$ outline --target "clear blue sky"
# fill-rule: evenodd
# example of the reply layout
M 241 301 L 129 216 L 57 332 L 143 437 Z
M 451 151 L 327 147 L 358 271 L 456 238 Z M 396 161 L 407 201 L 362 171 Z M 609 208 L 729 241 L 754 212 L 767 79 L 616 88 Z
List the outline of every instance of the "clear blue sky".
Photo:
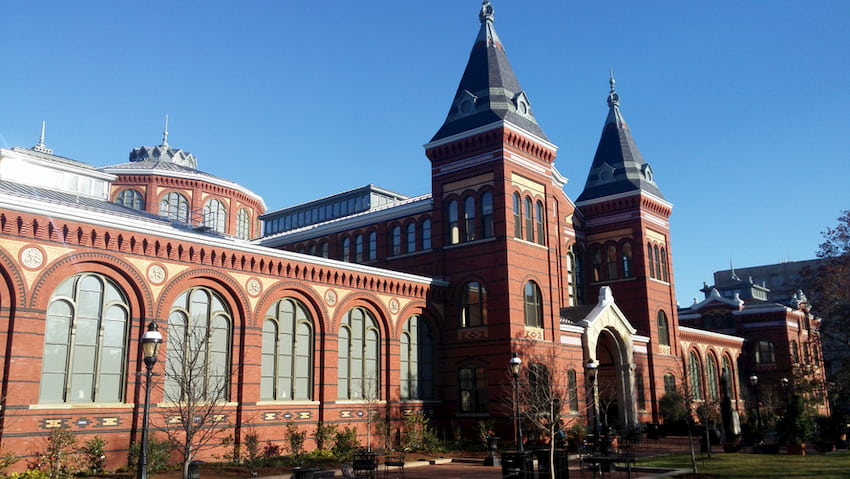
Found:
M 195 153 L 203 171 L 239 182 L 263 196 L 271 210 L 370 183 L 413 196 L 430 190 L 430 168 L 422 148 L 443 122 L 478 29 L 479 0 L 388 1 L 206 1 L 202 2 L 28 1 L 0 0 L 0 147 L 35 145 L 42 120 L 47 120 L 47 145 L 60 155 L 101 166 L 125 162 L 132 147 L 160 144 L 164 114 L 169 114 L 170 145 Z M 674 204 L 671 245 L 678 298 L 686 306 L 715 269 L 763 264 L 813 258 L 823 232 L 850 203 L 850 2 L 843 0 L 744 2 L 609 1 L 589 2 L 494 0 L 496 27 L 541 126 L 559 150 L 556 166 L 570 180 L 566 192 L 576 199 L 585 181 L 605 117 L 609 66 L 613 65 L 623 113 L 665 196 Z

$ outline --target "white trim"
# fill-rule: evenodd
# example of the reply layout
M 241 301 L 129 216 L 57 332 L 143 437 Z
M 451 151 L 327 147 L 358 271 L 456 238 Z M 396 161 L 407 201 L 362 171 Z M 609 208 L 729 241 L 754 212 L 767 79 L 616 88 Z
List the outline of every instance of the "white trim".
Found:
M 636 195 L 643 195 L 672 209 L 674 205 L 670 202 L 646 191 L 642 190 L 635 190 L 586 200 L 576 203 L 577 206 L 584 206 L 616 199 L 625 198 Z
M 742 337 L 724 334 L 706 330 L 694 328 L 691 328 L 683 326 L 679 326 L 680 332 L 685 332 L 693 334 L 702 335 L 710 337 L 743 343 L 746 340 Z
M 547 140 L 541 138 L 505 120 L 499 120 L 470 130 L 467 130 L 445 138 L 427 143 L 422 146 L 426 149 L 429 149 L 444 145 L 461 139 L 495 129 L 505 127 L 525 136 L 533 140 L 551 148 L 557 152 L 558 147 Z

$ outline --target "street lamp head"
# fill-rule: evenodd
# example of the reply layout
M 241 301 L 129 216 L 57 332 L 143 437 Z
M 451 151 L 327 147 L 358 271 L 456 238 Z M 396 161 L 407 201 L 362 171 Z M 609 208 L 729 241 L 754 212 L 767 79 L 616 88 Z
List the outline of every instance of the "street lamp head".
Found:
M 163 341 L 162 335 L 158 330 L 158 326 L 155 321 L 151 321 L 141 339 L 143 352 L 146 362 L 150 361 L 152 363 L 156 361 L 156 357 L 159 347 Z
M 789 379 L 784 377 L 781 379 L 781 383 L 783 387 L 787 387 L 789 384 Z
M 513 376 L 516 378 L 519 376 L 521 367 L 522 361 L 518 356 L 517 352 L 513 352 L 509 364 L 510 370 Z
M 595 377 L 596 374 L 598 369 L 599 363 L 595 360 L 591 360 L 586 363 L 585 366 L 587 372 L 590 376 Z
M 758 385 L 758 377 L 755 375 L 753 375 L 749 377 L 749 380 L 750 384 L 754 387 Z

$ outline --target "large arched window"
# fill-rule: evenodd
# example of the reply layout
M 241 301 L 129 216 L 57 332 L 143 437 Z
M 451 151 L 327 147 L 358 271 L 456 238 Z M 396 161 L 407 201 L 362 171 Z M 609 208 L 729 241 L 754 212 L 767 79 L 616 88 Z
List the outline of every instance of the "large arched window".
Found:
M 606 264 L 607 280 L 614 280 L 618 278 L 618 258 L 617 249 L 615 245 L 611 244 L 607 246 L 605 260 L 606 258 Z
M 427 250 L 431 249 L 431 220 L 427 218 L 422 221 L 421 226 L 422 249 Z
M 263 324 L 260 400 L 311 400 L 312 385 L 313 327 L 309 313 L 300 301 L 288 297 L 278 301 L 267 310 Z
M 542 202 L 537 200 L 535 207 L 535 220 L 536 226 L 537 242 L 542 245 L 546 245 L 545 222 L 545 210 Z
M 338 339 L 339 343 L 338 374 L 337 386 L 339 399 L 365 399 L 369 400 L 380 399 L 380 369 L 379 365 L 380 351 L 380 335 L 376 321 L 370 312 L 360 307 L 355 307 L 346 313 L 339 330 Z
M 144 210 L 144 201 L 142 195 L 139 191 L 132 189 L 125 189 L 118 194 L 115 198 L 115 203 L 137 210 Z
M 493 221 L 493 195 L 489 192 L 484 192 L 481 196 L 481 207 L 482 225 L 481 238 L 487 238 L 494 236 Z
M 250 233 L 250 216 L 248 212 L 245 208 L 240 208 L 237 213 L 236 236 L 241 239 L 249 239 Z
M 632 243 L 627 241 L 622 244 L 621 251 L 621 258 L 623 274 L 623 278 L 629 278 L 633 276 L 632 263 Z
M 528 281 L 525 285 L 524 290 L 524 311 L 525 325 L 532 327 L 542 327 L 542 317 L 543 313 L 542 308 L 542 301 L 540 289 L 536 283 L 532 281 Z
M 514 231 L 514 236 L 517 238 L 522 239 L 523 235 L 522 216 L 522 202 L 521 197 L 518 193 L 514 193 L 513 198 L 513 209 Z
M 171 192 L 164 195 L 160 201 L 160 208 L 159 215 L 166 217 L 170 220 L 184 224 L 189 222 L 189 205 L 186 197 L 176 192 Z
M 719 396 L 719 385 L 718 378 L 719 378 L 717 362 L 714 356 L 708 353 L 707 362 L 707 384 L 708 398 L 713 401 L 717 400 Z
M 691 351 L 689 354 L 689 376 L 690 396 L 697 401 L 703 399 L 702 386 L 702 370 L 699 359 L 695 351 Z
M 531 197 L 525 197 L 524 203 L 525 233 L 525 239 L 530 242 L 534 242 L 534 232 L 533 209 L 533 205 Z
M 461 304 L 460 319 L 461 327 L 478 327 L 486 324 L 487 316 L 487 304 L 486 306 L 487 297 L 486 290 L 482 284 L 477 282 L 470 282 L 465 284 L 462 294 Z
M 455 199 L 449 202 L 447 209 L 447 228 L 449 244 L 456 244 L 460 242 L 458 202 Z
M 670 346 L 669 323 L 666 314 L 663 310 L 659 310 L 657 317 L 657 324 L 658 330 L 659 344 L 665 346 Z
M 400 379 L 401 393 L 401 399 L 433 399 L 433 339 L 430 328 L 426 322 L 418 315 L 414 315 L 405 322 L 401 337 Z
M 61 282 L 51 296 L 45 320 L 44 344 L 39 403 L 87 403 L 91 402 L 110 403 L 123 401 L 126 360 L 127 326 L 130 310 L 127 298 L 115 283 L 100 274 L 82 273 L 73 276 Z
M 218 232 L 224 233 L 226 229 L 226 209 L 223 203 L 216 199 L 211 199 L 204 205 L 204 226 Z
M 408 223 L 406 230 L 406 242 L 407 252 L 411 253 L 416 251 L 416 223 Z
M 486 374 L 483 367 L 473 366 L 462 367 L 458 372 L 459 406 L 459 412 L 464 413 L 472 413 L 487 412 L 488 394 L 488 384 Z
M 472 241 L 476 239 L 476 205 L 474 196 L 470 196 L 465 199 L 463 212 L 464 218 L 464 237 L 465 241 Z
M 201 287 L 195 287 L 181 293 L 172 305 L 168 321 L 164 393 L 166 402 L 196 401 L 200 400 L 217 401 L 228 400 L 229 394 L 231 328 L 232 321 L 230 313 L 222 298 L 214 291 Z
M 394 226 L 391 231 L 391 235 L 392 255 L 399 255 L 402 253 L 401 246 L 401 226 Z

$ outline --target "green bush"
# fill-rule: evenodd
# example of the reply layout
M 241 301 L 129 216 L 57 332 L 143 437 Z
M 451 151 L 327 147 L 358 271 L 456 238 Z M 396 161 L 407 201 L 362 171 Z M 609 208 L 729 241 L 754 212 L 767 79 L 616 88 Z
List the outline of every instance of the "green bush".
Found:
M 97 434 L 95 437 L 85 442 L 80 451 L 84 455 L 86 465 L 89 470 L 93 472 L 99 472 L 103 471 L 106 463 L 105 449 L 107 441 Z
M 315 437 L 317 449 L 324 450 L 329 449 L 337 431 L 337 424 L 332 424 L 326 425 L 321 421 L 319 421 L 316 428 Z
M 303 449 L 306 436 L 306 432 L 300 430 L 294 421 L 289 421 L 286 426 L 286 437 L 289 444 L 289 450 L 292 455 L 295 456 L 296 460 L 304 453 Z
M 80 458 L 76 453 L 77 442 L 76 435 L 71 429 L 63 426 L 52 430 L 47 438 L 47 446 L 46 450 L 39 453 L 38 458 L 34 464 L 31 464 L 31 469 L 37 469 L 46 473 L 47 477 L 51 479 L 71 479 L 79 469 Z
M 171 445 L 169 441 L 161 441 L 154 438 L 149 438 L 148 442 L 147 469 L 148 473 L 151 474 L 166 471 L 171 452 Z M 138 441 L 131 445 L 128 458 L 128 465 L 132 470 L 136 470 L 138 466 L 139 456 L 141 445 Z
M 50 479 L 50 476 L 46 472 L 36 469 L 31 469 L 24 472 L 16 473 L 12 474 L 8 479 Z
M 333 454 L 342 462 L 348 462 L 352 459 L 354 452 L 359 446 L 356 429 L 349 426 L 341 430 L 339 430 L 335 433 L 334 442 L 332 449 Z
M 428 417 L 420 410 L 419 412 L 411 414 L 405 417 L 404 432 L 402 440 L 402 447 L 411 451 L 418 451 L 430 453 L 444 450 L 444 446 L 434 430 L 430 425 Z

